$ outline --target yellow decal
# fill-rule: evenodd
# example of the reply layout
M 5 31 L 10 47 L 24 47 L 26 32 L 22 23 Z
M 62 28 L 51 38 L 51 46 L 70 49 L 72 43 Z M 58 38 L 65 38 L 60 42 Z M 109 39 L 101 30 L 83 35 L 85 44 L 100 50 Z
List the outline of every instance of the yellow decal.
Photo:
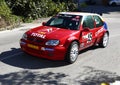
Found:
M 38 46 L 30 44 L 27 44 L 28 47 L 38 50 L 40 48 Z
M 39 34 L 46 34 L 46 32 L 39 32 Z

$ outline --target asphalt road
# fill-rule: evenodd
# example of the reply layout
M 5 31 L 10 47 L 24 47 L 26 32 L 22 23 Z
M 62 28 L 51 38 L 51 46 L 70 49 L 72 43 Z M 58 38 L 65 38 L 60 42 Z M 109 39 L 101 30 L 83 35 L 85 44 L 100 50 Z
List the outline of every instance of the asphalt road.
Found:
M 101 82 L 113 82 L 116 80 L 120 80 L 120 14 L 118 13 L 113 13 L 111 14 L 106 14 L 103 16 L 106 21 L 108 24 L 110 32 L 110 39 L 108 47 L 104 48 L 93 47 L 80 52 L 79 56 L 77 60 L 74 64 L 68 65 L 66 62 L 62 61 L 52 61 L 35 57 L 25 54 L 20 50 L 19 41 L 23 33 L 27 30 L 33 27 L 41 25 L 38 23 L 28 24 L 24 24 L 19 28 L 21 29 L 17 29 L 10 31 L 8 31 L 0 32 L 0 85 L 100 85 Z

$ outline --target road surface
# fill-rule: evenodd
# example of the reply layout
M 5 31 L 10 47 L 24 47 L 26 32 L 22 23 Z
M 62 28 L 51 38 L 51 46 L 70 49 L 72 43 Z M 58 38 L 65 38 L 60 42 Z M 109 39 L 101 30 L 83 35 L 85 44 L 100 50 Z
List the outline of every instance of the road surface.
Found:
M 26 24 L 22 24 L 20 28 L 10 31 L 6 31 L 0 32 L 0 85 L 100 85 L 100 83 L 105 82 L 113 82 L 117 80 L 120 80 L 120 17 L 119 13 L 113 13 L 111 14 L 105 14 L 104 18 L 108 24 L 110 32 L 110 39 L 108 47 L 104 48 L 93 47 L 80 52 L 79 56 L 77 60 L 74 64 L 68 65 L 66 62 L 62 61 L 52 61 L 35 57 L 25 54 L 20 50 L 19 41 L 22 36 L 23 33 L 29 29 L 40 25 L 39 23 Z

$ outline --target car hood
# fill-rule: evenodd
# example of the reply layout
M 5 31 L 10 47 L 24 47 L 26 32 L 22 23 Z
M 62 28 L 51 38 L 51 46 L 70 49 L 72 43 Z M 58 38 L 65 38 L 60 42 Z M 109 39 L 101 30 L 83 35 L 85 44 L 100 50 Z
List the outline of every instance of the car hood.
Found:
M 59 28 L 46 26 L 39 26 L 41 27 L 37 27 L 28 31 L 27 34 L 29 34 L 31 36 L 37 37 L 45 39 L 61 39 L 61 38 L 73 35 L 75 32 L 75 30 L 72 30 Z

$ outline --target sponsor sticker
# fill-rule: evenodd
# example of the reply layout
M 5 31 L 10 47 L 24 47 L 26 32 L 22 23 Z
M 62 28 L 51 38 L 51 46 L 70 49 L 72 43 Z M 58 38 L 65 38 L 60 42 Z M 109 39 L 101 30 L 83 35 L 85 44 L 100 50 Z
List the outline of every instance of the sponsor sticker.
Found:
M 47 36 L 44 34 L 32 33 L 31 36 L 42 38 L 43 38 L 43 39 Z
M 104 28 L 103 27 L 95 33 L 95 36 L 97 36 L 102 32 L 104 31 Z
M 54 49 L 50 48 L 45 48 L 46 51 L 54 51 Z
M 72 17 L 72 21 L 77 21 L 75 22 L 79 21 L 79 19 L 73 18 Z
M 91 42 L 92 40 L 92 33 L 89 33 L 85 35 L 84 34 L 83 39 L 87 39 L 87 43 Z
M 41 47 L 41 50 L 46 51 L 54 51 L 54 49 L 53 48 L 49 48 Z
M 48 32 L 52 32 L 52 28 L 48 28 L 47 31 Z
M 47 34 L 44 32 L 39 32 L 39 34 Z

